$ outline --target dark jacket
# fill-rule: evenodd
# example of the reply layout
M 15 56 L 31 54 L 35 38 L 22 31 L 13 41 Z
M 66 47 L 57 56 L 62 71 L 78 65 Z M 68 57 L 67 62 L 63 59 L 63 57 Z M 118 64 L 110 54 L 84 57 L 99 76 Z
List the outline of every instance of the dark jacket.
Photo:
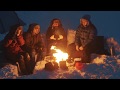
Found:
M 17 54 L 23 52 L 22 47 L 25 43 L 25 42 L 22 35 L 21 34 L 18 38 L 15 34 L 17 29 L 20 25 L 13 25 L 15 26 L 11 27 L 11 29 L 7 35 L 5 37 L 3 41 L 3 46 L 5 50 L 4 49 L 6 57 L 10 58 L 14 58 L 13 59 L 17 57 L 15 56 L 19 55 Z
M 49 27 L 48 28 L 46 34 L 47 48 L 47 52 L 50 52 L 50 49 L 52 45 L 53 45 L 60 49 L 65 50 L 67 46 L 67 35 L 63 27 L 62 26 L 61 21 L 60 20 L 55 18 L 55 19 L 52 20 Z M 54 20 L 58 20 L 59 22 L 59 23 L 58 27 L 52 27 Z M 53 34 L 55 39 L 56 37 L 56 40 L 50 39 L 50 38 Z M 58 40 L 60 34 L 61 35 L 63 36 L 63 39 Z
M 78 29 L 76 31 L 75 40 L 75 44 L 81 46 L 85 47 L 85 46 L 93 40 L 95 39 L 93 38 L 95 38 L 97 34 L 97 30 L 95 26 L 90 22 L 90 24 L 86 27 L 81 26 L 83 25 L 79 25 Z
M 34 35 L 32 34 L 33 28 L 37 25 L 39 24 L 34 23 L 30 25 L 27 32 L 24 33 L 25 45 L 26 46 L 24 46 L 26 51 L 30 53 L 32 53 L 30 52 L 34 49 L 39 52 L 39 50 L 43 49 L 44 48 L 44 44 L 42 40 L 41 34 L 40 33 L 36 35 Z
M 57 35 L 62 35 L 63 37 L 62 41 L 63 40 L 66 40 L 66 33 L 62 27 L 60 27 L 56 29 L 48 28 L 46 35 L 47 42 L 48 41 L 53 41 L 49 38 L 53 35 L 55 35 L 57 39 Z
M 60 41 L 58 42 L 63 42 L 67 41 L 67 36 L 65 31 L 63 27 L 62 26 L 61 21 L 58 19 L 53 19 L 50 24 L 50 25 L 47 30 L 46 35 L 46 37 L 48 44 L 51 43 L 58 41 L 58 40 L 52 40 L 49 38 L 53 35 L 55 35 L 56 39 L 58 38 L 58 35 L 62 35 L 63 37 L 63 39 L 59 40 Z M 52 25 L 54 20 L 59 20 L 59 26 L 57 28 L 53 28 Z

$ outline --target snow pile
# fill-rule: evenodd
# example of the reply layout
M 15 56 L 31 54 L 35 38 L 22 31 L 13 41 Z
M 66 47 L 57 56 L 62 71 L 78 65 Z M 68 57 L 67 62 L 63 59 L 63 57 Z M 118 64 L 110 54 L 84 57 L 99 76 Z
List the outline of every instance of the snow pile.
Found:
M 98 56 L 96 55 L 93 61 L 94 61 L 93 63 L 89 63 L 83 64 L 84 66 L 81 70 L 77 70 L 74 66 L 70 66 L 69 65 L 68 70 L 63 70 L 60 68 L 54 71 L 47 71 L 44 69 L 45 65 L 45 63 L 48 63 L 45 60 L 41 61 L 39 61 L 36 65 L 34 72 L 34 74 L 25 76 L 17 77 L 17 79 L 119 79 L 120 77 L 120 65 L 118 62 L 117 64 L 117 59 L 119 59 L 118 55 L 117 57 L 113 57 L 104 55 L 98 55 Z
M 106 40 L 109 47 L 113 46 L 114 47 L 116 52 L 120 52 L 120 46 L 118 42 L 112 37 L 108 38 L 106 39 L 108 40 Z
M 102 55 L 92 54 L 91 57 L 92 63 L 101 64 L 105 64 L 105 61 L 107 57 L 106 55 Z
M 13 79 L 17 77 L 18 77 L 18 73 L 17 66 L 9 64 L 0 69 L 0 79 Z
M 75 39 L 75 37 L 76 31 L 71 29 L 67 30 L 67 45 L 68 45 L 72 43 L 74 43 Z

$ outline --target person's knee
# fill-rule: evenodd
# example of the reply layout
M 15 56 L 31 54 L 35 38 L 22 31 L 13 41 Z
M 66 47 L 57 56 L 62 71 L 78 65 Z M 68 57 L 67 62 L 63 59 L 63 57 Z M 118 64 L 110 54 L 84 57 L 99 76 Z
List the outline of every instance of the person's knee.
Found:
M 30 61 L 31 57 L 30 59 L 30 54 L 29 53 L 25 53 L 25 61 Z
M 20 63 L 24 63 L 24 56 L 23 55 L 19 55 L 18 58 L 18 62 Z
M 31 58 L 34 58 L 36 54 L 37 54 L 35 49 L 34 48 L 31 52 Z

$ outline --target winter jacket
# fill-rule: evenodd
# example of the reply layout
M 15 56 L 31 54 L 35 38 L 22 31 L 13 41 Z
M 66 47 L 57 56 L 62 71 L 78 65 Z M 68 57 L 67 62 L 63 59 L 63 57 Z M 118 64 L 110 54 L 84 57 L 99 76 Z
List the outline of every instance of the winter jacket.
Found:
M 25 42 L 22 35 L 18 36 L 19 37 L 15 36 L 15 32 L 16 32 L 18 26 L 14 26 L 14 28 L 11 28 L 10 32 L 6 35 L 3 41 L 4 53 L 5 51 L 6 57 L 11 58 L 13 58 L 14 59 L 18 54 L 19 53 L 23 52 L 22 47 L 25 43 Z
M 25 45 L 24 46 L 26 51 L 30 53 L 31 53 L 31 52 L 34 48 L 37 52 L 41 51 L 42 48 L 42 51 L 45 47 L 45 45 L 44 44 L 40 33 L 36 35 L 33 35 L 32 32 L 33 28 L 37 25 L 39 24 L 30 24 L 33 26 L 29 27 L 29 28 L 27 32 L 25 32 L 24 37 L 25 41 Z
M 62 41 L 66 41 L 66 36 L 67 38 L 66 33 L 62 27 L 61 27 L 57 29 L 48 28 L 47 32 L 46 33 L 46 38 L 48 42 L 51 41 L 51 42 L 56 40 L 52 40 L 49 38 L 53 35 L 55 35 L 57 39 L 57 35 L 62 35 L 63 37 L 64 38 L 60 40 Z
M 47 45 L 47 53 L 51 52 L 50 51 L 51 46 L 55 46 L 63 51 L 65 51 L 67 46 L 67 37 L 66 33 L 62 27 L 57 28 L 59 29 L 54 29 L 48 28 L 46 35 Z M 50 38 L 53 34 L 55 39 L 56 37 L 56 40 L 50 39 Z M 61 35 L 63 36 L 63 39 L 58 40 L 60 34 Z
M 25 40 L 24 42 L 23 36 L 20 36 L 16 38 L 16 40 L 9 39 L 4 41 L 4 47 L 6 48 L 7 52 L 7 53 L 11 53 L 16 55 L 20 52 L 24 52 L 23 51 L 21 47 L 23 44 L 24 46 Z
M 79 46 L 83 46 L 84 47 L 93 40 L 94 40 L 95 36 L 97 35 L 97 31 L 95 26 L 91 23 L 86 27 L 81 26 L 83 25 L 79 25 L 78 29 L 76 31 L 75 40 L 75 44 Z
M 60 20 L 61 19 L 55 18 L 51 21 L 49 28 L 48 26 L 48 29 L 46 33 L 46 37 L 48 45 L 49 44 L 57 42 L 57 43 L 61 43 L 66 44 L 67 42 L 67 36 L 65 31 L 63 27 L 62 28 L 62 24 Z M 55 20 L 58 20 L 58 27 L 56 27 L 56 28 L 52 26 Z M 49 38 L 53 35 L 54 35 L 54 36 L 56 39 L 57 40 L 53 40 Z M 63 37 L 63 39 L 58 40 L 59 37 L 57 36 L 62 35 Z

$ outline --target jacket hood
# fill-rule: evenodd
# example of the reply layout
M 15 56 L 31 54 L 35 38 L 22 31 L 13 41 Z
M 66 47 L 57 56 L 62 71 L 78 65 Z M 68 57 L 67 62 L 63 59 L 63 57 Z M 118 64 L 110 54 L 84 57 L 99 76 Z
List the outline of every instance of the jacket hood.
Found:
M 49 27 L 52 28 L 53 22 L 56 21 L 58 22 L 59 26 L 57 27 L 62 27 L 62 24 L 60 20 L 61 19 L 55 18 L 51 20 Z
M 28 32 L 34 31 L 33 30 L 36 25 L 40 25 L 37 23 L 33 23 L 29 25 Z
M 23 26 L 20 24 L 16 24 L 10 27 L 10 31 L 9 31 L 7 36 L 10 38 L 13 38 L 15 35 L 18 27 Z

